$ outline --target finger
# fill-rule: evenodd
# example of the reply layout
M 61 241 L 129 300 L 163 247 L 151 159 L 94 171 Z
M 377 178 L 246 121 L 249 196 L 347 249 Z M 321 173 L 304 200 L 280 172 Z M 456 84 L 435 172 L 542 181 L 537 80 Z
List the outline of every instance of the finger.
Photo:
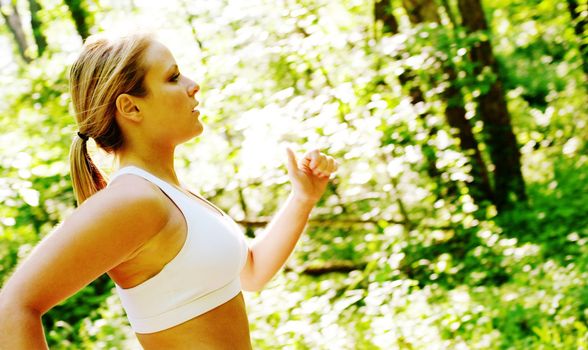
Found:
M 327 176 L 328 174 L 328 168 L 327 170 L 328 164 L 328 160 L 323 156 L 321 158 L 317 167 L 314 171 L 315 174 L 319 176 Z
M 297 166 L 297 161 L 295 152 L 289 147 L 287 147 L 286 150 L 288 158 L 286 165 L 289 172 L 292 172 L 297 169 L 298 165 Z
M 314 171 L 317 172 L 324 172 L 326 169 L 326 167 L 328 164 L 327 160 L 325 156 L 321 154 L 319 154 L 315 163 Z
M 334 172 L 335 172 L 336 168 L 336 163 L 333 157 L 328 156 L 327 159 L 328 163 L 327 170 L 329 173 L 330 174 Z
M 335 169 L 335 161 L 332 157 L 328 156 L 325 156 L 325 160 L 324 165 L 320 170 L 322 176 L 328 178 L 329 178 L 334 171 Z
M 319 151 L 317 150 L 313 150 L 307 154 L 308 158 L 310 158 L 310 163 L 309 165 L 312 170 L 316 169 L 319 164 L 321 156 Z
M 306 155 L 305 155 L 303 159 L 300 162 L 300 167 L 303 171 L 304 170 L 312 172 L 312 170 L 310 167 L 311 158 Z

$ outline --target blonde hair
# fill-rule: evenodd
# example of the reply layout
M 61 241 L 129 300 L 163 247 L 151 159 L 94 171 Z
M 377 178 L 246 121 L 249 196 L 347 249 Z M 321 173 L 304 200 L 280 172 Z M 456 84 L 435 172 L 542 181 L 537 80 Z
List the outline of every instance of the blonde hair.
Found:
M 121 147 L 124 141 L 121 131 L 115 119 L 116 105 L 116 98 L 123 93 L 142 97 L 147 95 L 147 90 L 144 84 L 144 79 L 147 69 L 143 61 L 144 52 L 151 42 L 147 34 L 134 34 L 114 39 L 109 39 L 103 35 L 94 35 L 87 39 L 79 56 L 70 69 L 70 90 L 74 112 L 80 134 L 74 138 L 70 150 L 70 162 L 72 183 L 78 205 L 107 185 L 106 178 L 92 160 L 88 152 L 86 142 L 88 138 L 92 138 L 100 148 L 109 153 L 113 153 Z

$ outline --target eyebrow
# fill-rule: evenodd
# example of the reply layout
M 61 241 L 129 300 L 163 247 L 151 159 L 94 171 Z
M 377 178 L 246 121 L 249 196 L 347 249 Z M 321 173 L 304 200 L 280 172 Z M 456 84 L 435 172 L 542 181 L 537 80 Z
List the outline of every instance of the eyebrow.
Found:
M 172 72 L 176 70 L 178 70 L 178 65 L 176 64 L 174 64 L 170 66 L 170 69 L 169 67 L 167 71 L 166 71 L 168 75 Z

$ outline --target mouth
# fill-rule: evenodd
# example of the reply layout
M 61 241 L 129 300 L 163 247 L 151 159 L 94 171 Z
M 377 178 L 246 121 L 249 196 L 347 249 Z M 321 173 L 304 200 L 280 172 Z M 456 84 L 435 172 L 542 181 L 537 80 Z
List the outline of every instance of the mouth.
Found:
M 199 106 L 199 102 L 196 102 L 196 103 L 192 110 L 192 113 L 197 113 L 199 115 L 200 113 L 198 109 L 197 108 L 198 104 Z
M 192 112 L 198 112 L 197 108 L 199 105 L 200 104 L 199 101 L 195 101 L 195 104 L 192 109 Z

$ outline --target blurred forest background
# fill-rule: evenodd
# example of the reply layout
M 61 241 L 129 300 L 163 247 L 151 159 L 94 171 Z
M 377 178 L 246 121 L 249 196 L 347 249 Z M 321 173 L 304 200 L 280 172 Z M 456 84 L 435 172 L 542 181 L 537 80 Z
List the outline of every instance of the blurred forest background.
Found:
M 340 160 L 340 170 L 312 216 L 306 232 L 286 267 L 262 293 L 246 293 L 254 349 L 588 349 L 588 98 L 588 6 L 586 0 L 297 0 L 142 1 L 138 0 L 0 0 L 0 286 L 40 239 L 75 208 L 69 176 L 68 149 L 76 130 L 70 107 L 67 73 L 86 36 L 105 30 L 123 32 L 142 27 L 154 30 L 176 56 L 182 72 L 200 83 L 205 133 L 178 150 L 180 178 L 231 214 L 250 238 L 259 233 L 289 192 L 285 168 L 285 143 L 302 152 L 316 146 Z M 43 316 L 46 332 L 53 349 L 138 349 L 110 280 L 105 275 Z M 94 156 L 106 172 L 113 170 L 112 160 L 96 150 Z

